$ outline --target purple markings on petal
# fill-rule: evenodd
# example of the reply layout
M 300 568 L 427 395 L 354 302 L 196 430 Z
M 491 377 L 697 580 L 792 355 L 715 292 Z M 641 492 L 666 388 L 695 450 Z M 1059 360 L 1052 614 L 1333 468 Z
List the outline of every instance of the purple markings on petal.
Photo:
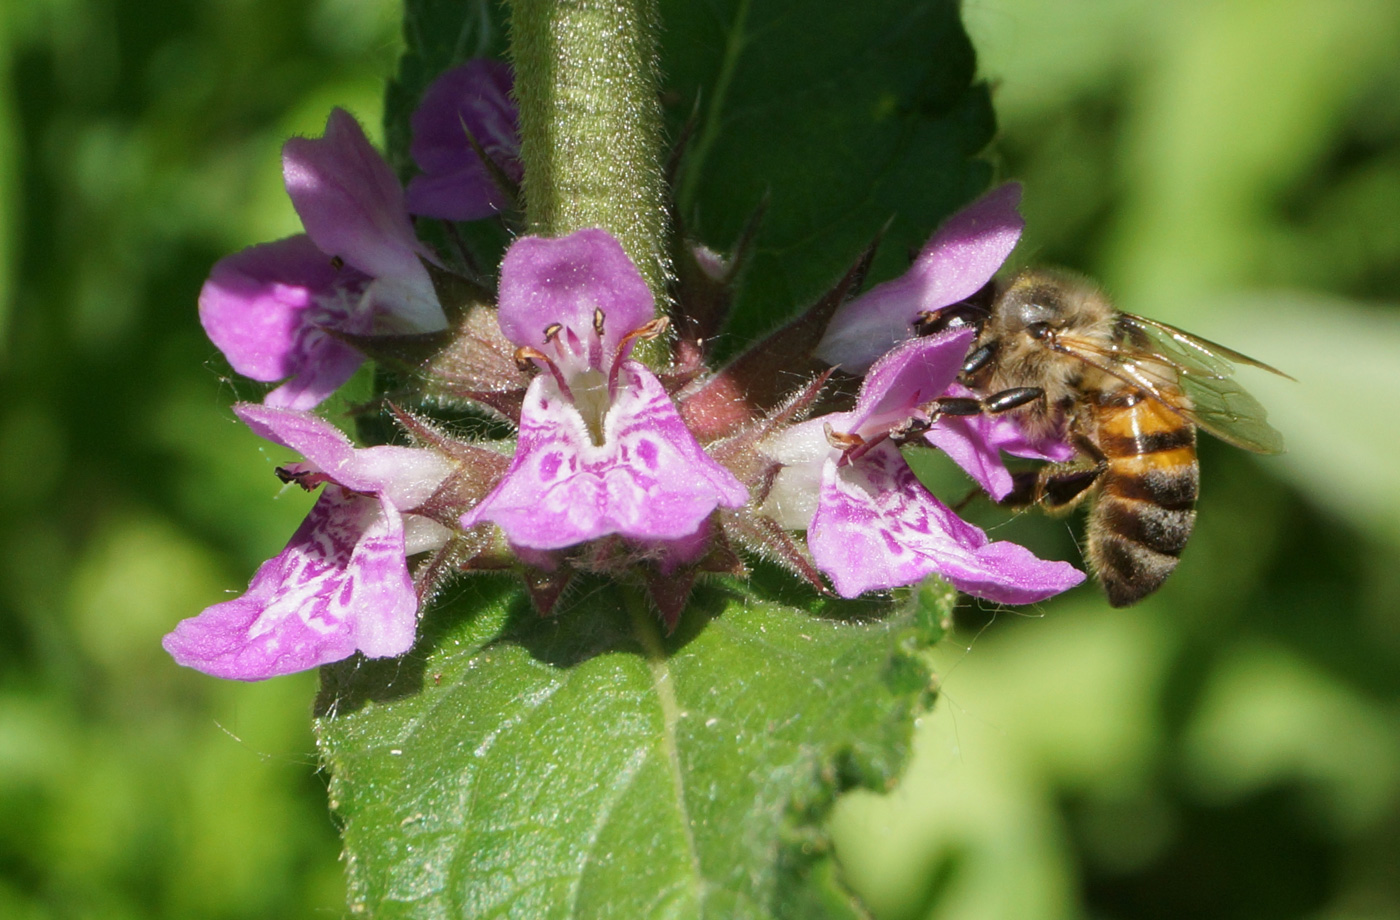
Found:
M 807 535 L 808 546 L 819 568 L 829 576 L 840 595 L 852 598 L 864 592 L 915 583 L 928 574 L 939 574 L 964 593 L 1003 603 L 1024 604 L 1041 600 L 1081 583 L 1085 575 L 1067 563 L 1041 560 L 1021 546 L 1007 542 L 989 542 L 982 531 L 961 520 L 921 485 L 895 446 L 885 441 L 844 467 L 829 459 L 823 473 L 819 506 Z
M 880 285 L 840 307 L 816 352 L 824 360 L 855 374 L 862 371 L 884 352 L 911 334 L 911 327 L 921 312 L 938 310 L 972 296 L 994 276 L 1018 241 L 1024 222 L 1017 209 L 1022 191 L 1018 183 L 1009 183 L 991 191 L 950 218 L 931 237 L 908 272 L 898 278 Z
M 408 210 L 414 214 L 457 221 L 475 220 L 491 216 L 505 206 L 505 196 L 468 141 L 468 131 L 502 172 L 517 183 L 522 178 L 516 108 L 510 97 L 512 78 L 510 66 L 497 60 L 475 59 L 443 73 L 428 87 L 411 118 L 412 135 L 411 156 L 423 173 L 411 179 L 406 192 Z
M 392 505 L 329 485 L 282 553 L 260 566 L 244 596 L 209 607 L 198 616 L 182 622 L 162 642 L 178 663 L 221 677 L 251 681 L 286 674 L 342 659 L 359 650 L 371 658 L 404 654 L 412 645 L 416 622 L 417 599 L 406 565 L 402 520 Z
M 364 359 L 357 351 L 327 333 L 327 329 L 368 332 L 352 310 L 355 295 L 369 280 L 349 266 L 339 268 L 304 235 L 247 248 L 216 263 L 199 296 L 200 320 L 207 334 L 237 372 L 260 382 L 293 378 L 268 397 L 271 404 L 300 409 L 312 408 L 349 378 Z
M 504 336 L 517 345 L 539 349 L 572 366 L 580 357 L 596 369 L 610 369 L 622 338 L 654 318 L 654 303 L 650 289 L 617 240 L 603 230 L 591 227 L 561 238 L 524 237 L 512 244 L 503 261 L 500 278 L 499 321 Z M 557 322 L 564 329 L 548 343 L 544 337 L 544 330 Z M 598 309 L 605 317 L 601 343 L 593 325 Z M 560 348 L 584 349 L 591 354 L 572 357 L 560 353 Z M 594 345 L 601 345 L 601 355 L 591 355 Z
M 517 452 L 498 488 L 460 520 L 464 528 L 485 520 L 498 524 L 513 544 L 534 549 L 556 549 L 613 534 L 637 540 L 676 540 L 691 536 L 717 506 L 738 507 L 747 502 L 747 490 L 730 472 L 707 456 L 686 427 L 660 382 L 642 365 L 628 361 L 622 366 L 618 391 L 604 421 L 603 444 L 593 444 L 582 416 L 566 398 L 548 398 L 557 384 L 545 374 L 532 381 L 524 402 Z

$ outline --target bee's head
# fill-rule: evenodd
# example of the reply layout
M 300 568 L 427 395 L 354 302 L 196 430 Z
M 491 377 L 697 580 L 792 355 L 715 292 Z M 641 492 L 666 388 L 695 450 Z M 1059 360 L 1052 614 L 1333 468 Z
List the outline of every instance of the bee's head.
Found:
M 1043 270 L 1024 270 L 1012 278 L 995 302 L 994 309 L 998 339 L 1015 339 L 1024 336 L 1037 341 L 1046 340 L 1065 325 L 1068 308 L 1066 278 Z

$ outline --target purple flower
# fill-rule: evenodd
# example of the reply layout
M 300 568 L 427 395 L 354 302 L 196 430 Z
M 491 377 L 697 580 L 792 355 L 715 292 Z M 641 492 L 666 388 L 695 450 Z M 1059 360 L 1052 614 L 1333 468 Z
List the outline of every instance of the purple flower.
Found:
M 999 501 L 1009 494 L 1013 486 L 1013 477 L 1001 458 L 1001 451 L 1020 457 L 1055 462 L 1064 462 L 1074 458 L 1075 450 L 1066 440 L 1053 438 L 1040 441 L 1031 440 L 1014 414 L 983 414 L 972 416 L 945 416 L 924 435 L 925 440 L 948 455 L 993 499 Z M 976 394 L 955 382 L 944 395 L 955 397 L 971 397 Z
M 995 275 L 1018 241 L 1024 222 L 1017 209 L 1021 193 L 1020 184 L 1010 182 L 991 191 L 947 220 L 926 243 L 908 272 L 898 278 L 879 285 L 839 308 L 816 351 L 819 358 L 852 373 L 861 373 L 879 357 L 911 334 L 911 326 L 923 312 L 939 310 L 974 295 Z
M 680 540 L 694 536 L 717 506 L 740 507 L 747 501 L 747 489 L 727 470 L 708 456 L 687 428 L 662 384 L 644 364 L 627 359 L 637 339 L 659 331 L 650 290 L 618 242 L 602 229 L 584 229 L 562 239 L 522 238 L 507 252 L 500 272 L 499 323 L 505 336 L 542 369 L 528 387 L 522 409 L 517 448 L 510 467 L 493 492 L 460 519 L 464 528 L 485 520 L 498 524 L 512 544 L 536 550 L 559 549 L 612 534 L 642 542 Z
M 209 607 L 198 616 L 182 621 L 162 642 L 177 662 L 219 677 L 255 680 L 302 670 L 345 658 L 357 651 L 371 657 L 397 656 L 409 650 L 414 638 L 418 602 L 405 557 L 443 544 L 449 535 L 447 529 L 424 516 L 408 513 L 429 499 L 450 472 L 449 461 L 431 451 L 391 446 L 358 449 L 333 425 L 309 413 L 241 403 L 234 412 L 260 436 L 300 452 L 306 461 L 283 468 L 280 474 L 309 488 L 325 483 L 323 493 L 282 552 L 258 568 L 245 595 Z
M 510 98 L 513 79 L 508 63 L 476 58 L 441 74 L 427 89 L 411 118 L 412 137 L 411 156 L 422 172 L 410 180 L 407 190 L 408 210 L 414 214 L 463 222 L 489 217 L 506 206 L 506 196 L 470 143 L 469 134 L 502 173 L 518 184 L 524 172 L 520 161 L 516 106 Z
M 290 139 L 283 149 L 284 181 L 308 234 L 252 247 L 218 261 L 199 295 L 200 319 L 208 335 L 238 372 L 258 381 L 288 380 L 267 396 L 267 405 L 300 410 L 314 407 L 350 377 L 363 359 L 358 352 L 329 333 L 335 331 L 364 335 L 379 332 L 425 332 L 446 328 L 446 320 L 421 259 L 431 255 L 417 240 L 403 202 L 403 193 L 391 169 L 369 143 L 356 120 L 342 109 L 333 110 L 322 139 Z
M 785 528 L 807 530 L 807 544 L 814 560 L 843 597 L 912 583 L 936 573 L 967 594 L 1003 603 L 1022 604 L 1038 601 L 1080 583 L 1085 575 L 1067 563 L 1040 560 L 1023 547 L 1009 542 L 991 542 L 982 531 L 959 518 L 921 485 L 888 435 L 891 427 L 911 417 L 929 420 L 919 407 L 946 393 L 954 381 L 973 334 L 967 329 L 909 341 L 882 358 L 868 373 L 853 410 L 817 418 L 791 428 L 769 450 L 784 465 L 764 505 Z M 981 453 L 995 452 L 983 445 Z

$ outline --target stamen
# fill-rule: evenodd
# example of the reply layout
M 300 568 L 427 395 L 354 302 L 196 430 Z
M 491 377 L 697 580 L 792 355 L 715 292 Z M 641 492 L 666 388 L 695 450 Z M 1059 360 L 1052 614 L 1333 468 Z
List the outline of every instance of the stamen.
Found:
M 865 439 L 858 434 L 854 433 L 837 432 L 829 422 L 824 424 L 824 431 L 826 439 L 831 447 L 844 451 L 850 451 L 865 443 Z
M 556 338 L 563 328 L 561 323 L 556 322 L 549 325 L 545 328 L 544 333 L 545 343 L 551 343 Z
M 595 308 L 593 319 L 593 327 L 596 334 L 600 339 L 604 336 L 604 331 L 605 316 L 601 308 Z
M 533 363 L 537 361 L 547 365 L 552 363 L 548 356 L 538 350 L 528 346 L 520 346 L 514 353 L 514 360 L 517 368 L 523 372 L 529 372 L 538 366 Z
M 528 372 L 537 367 L 542 366 L 552 374 L 563 393 L 569 394 L 572 400 L 572 393 L 562 373 L 554 362 L 549 356 L 538 350 L 527 346 L 520 346 L 514 353 L 514 359 L 517 366 L 522 372 Z
M 868 440 L 857 433 L 836 432 L 829 423 L 824 423 L 824 430 L 828 443 L 834 448 L 842 451 L 842 455 L 838 461 L 838 466 L 845 466 L 858 459 L 871 449 L 878 445 L 889 436 L 886 431 Z
M 621 363 L 621 359 L 628 355 L 637 341 L 652 340 L 663 334 L 670 324 L 667 317 L 658 317 L 631 331 L 619 343 L 609 376 L 608 382 L 610 391 L 615 388 L 618 370 Z

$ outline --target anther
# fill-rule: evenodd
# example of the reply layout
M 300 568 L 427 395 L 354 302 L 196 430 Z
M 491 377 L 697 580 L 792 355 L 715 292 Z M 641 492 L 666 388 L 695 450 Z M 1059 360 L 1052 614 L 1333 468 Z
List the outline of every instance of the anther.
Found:
M 523 372 L 529 372 L 536 367 L 534 362 L 538 361 L 552 367 L 553 363 L 548 356 L 536 349 L 526 346 L 520 346 L 514 353 L 514 360 L 517 368 Z M 556 323 L 555 332 L 559 328 Z
M 834 430 L 830 423 L 825 423 L 824 428 L 825 437 L 831 447 L 844 451 L 848 451 L 856 449 L 865 443 L 865 439 L 858 434 L 841 432 Z

